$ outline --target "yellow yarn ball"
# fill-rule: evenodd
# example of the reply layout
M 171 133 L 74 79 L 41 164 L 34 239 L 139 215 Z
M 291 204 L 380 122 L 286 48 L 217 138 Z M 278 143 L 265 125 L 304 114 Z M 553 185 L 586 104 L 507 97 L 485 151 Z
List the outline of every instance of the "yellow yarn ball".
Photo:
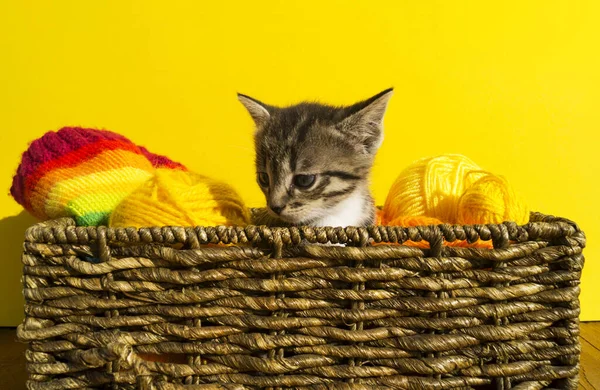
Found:
M 108 225 L 115 227 L 185 226 L 247 225 L 250 219 L 249 212 L 240 197 L 233 188 L 225 183 L 191 172 L 174 169 L 157 169 L 153 177 L 147 181 L 121 202 L 112 213 Z
M 522 224 L 527 223 L 529 219 L 529 211 L 527 206 L 517 195 L 507 180 L 503 177 L 491 174 L 487 174 L 471 185 L 460 198 L 458 204 L 458 224 L 483 224 L 492 223 L 497 224 L 506 221 L 512 221 Z
M 438 219 L 445 223 L 456 224 L 474 224 L 497 223 L 509 220 L 524 224 L 529 218 L 529 212 L 522 200 L 516 196 L 506 179 L 494 175 L 483 170 L 466 156 L 450 154 L 417 160 L 405 169 L 398 177 L 390 189 L 383 208 L 382 223 L 387 224 L 400 217 L 426 217 Z
M 459 199 L 468 186 L 484 175 L 479 166 L 465 156 L 452 154 L 425 158 L 416 161 L 407 167 L 398 177 L 392 186 L 389 192 L 383 208 L 383 222 L 388 222 L 401 216 L 423 216 L 435 218 L 447 223 L 457 223 L 457 204 Z

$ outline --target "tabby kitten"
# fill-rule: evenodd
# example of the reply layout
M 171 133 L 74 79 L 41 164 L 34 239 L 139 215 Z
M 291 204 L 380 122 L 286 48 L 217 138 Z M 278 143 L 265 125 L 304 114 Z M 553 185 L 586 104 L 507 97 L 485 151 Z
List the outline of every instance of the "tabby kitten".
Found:
M 283 225 L 340 226 L 366 226 L 375 223 L 375 205 L 369 189 L 369 178 L 375 155 L 383 140 L 383 118 L 393 90 L 390 88 L 368 99 L 350 106 L 339 107 L 307 102 L 283 108 L 265 104 L 246 95 L 238 94 L 238 98 L 248 111 L 256 125 L 255 140 L 257 181 L 265 195 L 270 214 Z

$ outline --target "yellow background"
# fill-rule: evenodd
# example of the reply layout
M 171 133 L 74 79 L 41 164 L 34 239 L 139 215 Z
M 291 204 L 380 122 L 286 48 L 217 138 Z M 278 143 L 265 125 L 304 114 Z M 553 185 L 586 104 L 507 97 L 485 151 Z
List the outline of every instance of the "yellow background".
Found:
M 600 306 L 594 303 L 600 291 L 600 222 L 598 215 L 600 154 L 600 78 L 599 31 L 600 9 L 597 1 L 348 1 L 303 0 L 299 1 L 15 1 L 0 2 L 0 182 L 4 192 L 0 198 L 0 251 L 2 255 L 0 325 L 16 325 L 22 318 L 19 251 L 24 229 L 32 221 L 8 195 L 11 177 L 28 142 L 48 131 L 67 125 L 101 127 L 120 132 L 153 151 L 167 155 L 197 171 L 219 177 L 235 185 L 251 206 L 264 203 L 253 173 L 252 122 L 234 95 L 239 91 L 276 105 L 316 98 L 331 103 L 351 103 L 391 86 L 396 87 L 386 118 L 386 139 L 376 162 L 372 187 L 380 204 L 399 170 L 419 157 L 444 153 L 464 153 L 489 170 L 506 175 L 536 210 L 573 219 L 587 232 L 589 242 L 582 297 L 584 320 L 600 320 Z

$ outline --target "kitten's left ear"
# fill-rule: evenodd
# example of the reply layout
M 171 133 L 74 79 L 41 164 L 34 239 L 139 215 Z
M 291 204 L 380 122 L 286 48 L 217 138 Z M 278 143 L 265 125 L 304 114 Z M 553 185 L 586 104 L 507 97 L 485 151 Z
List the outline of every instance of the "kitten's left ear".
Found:
M 348 109 L 349 113 L 338 125 L 339 129 L 359 139 L 364 146 L 367 153 L 374 154 L 380 146 L 383 140 L 383 120 L 389 100 L 393 94 L 393 88 L 389 88 L 364 101 L 355 104 Z
M 271 107 L 255 99 L 243 94 L 237 93 L 239 101 L 243 104 L 248 111 L 255 123 L 257 130 L 261 129 L 264 125 L 270 118 L 271 115 L 269 111 Z

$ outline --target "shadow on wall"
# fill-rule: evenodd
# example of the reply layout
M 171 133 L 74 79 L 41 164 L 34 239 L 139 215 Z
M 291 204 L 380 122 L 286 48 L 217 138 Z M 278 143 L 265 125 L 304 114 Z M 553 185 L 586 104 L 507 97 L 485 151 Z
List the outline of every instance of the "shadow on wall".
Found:
M 25 230 L 38 221 L 33 217 L 23 210 L 20 214 L 0 220 L 0 253 L 2 257 L 0 276 L 0 295 L 2 298 L 2 304 L 0 304 L 0 327 L 18 326 L 24 317 L 23 310 L 23 304 L 22 287 L 21 283 L 22 269 L 21 257 Z

